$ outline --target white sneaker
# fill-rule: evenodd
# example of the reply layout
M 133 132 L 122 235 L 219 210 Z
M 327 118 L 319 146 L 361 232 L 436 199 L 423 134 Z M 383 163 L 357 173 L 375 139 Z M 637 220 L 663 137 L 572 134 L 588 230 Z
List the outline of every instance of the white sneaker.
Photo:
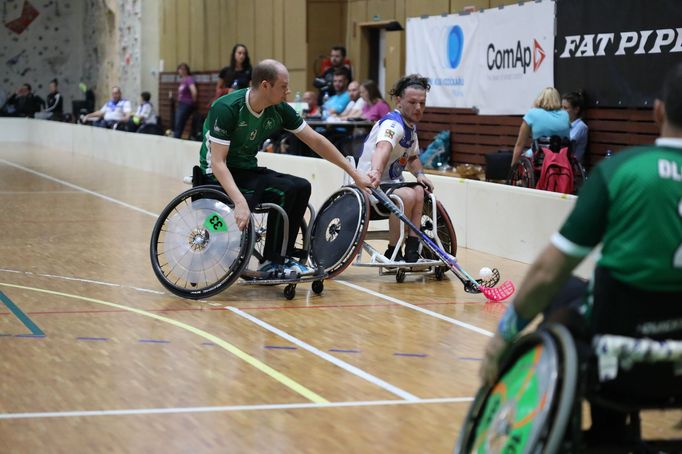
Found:
M 302 275 L 308 274 L 312 274 L 313 270 L 304 264 L 291 258 L 287 257 L 284 262 L 285 269 L 294 271 Z

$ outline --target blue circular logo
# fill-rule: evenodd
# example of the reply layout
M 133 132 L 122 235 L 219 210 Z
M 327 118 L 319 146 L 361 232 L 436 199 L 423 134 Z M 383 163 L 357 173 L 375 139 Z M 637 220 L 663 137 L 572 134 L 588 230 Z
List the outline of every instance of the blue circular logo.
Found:
M 447 56 L 449 67 L 454 69 L 458 67 L 461 62 L 463 46 L 463 32 L 460 26 L 456 25 L 451 28 L 448 34 L 447 41 Z

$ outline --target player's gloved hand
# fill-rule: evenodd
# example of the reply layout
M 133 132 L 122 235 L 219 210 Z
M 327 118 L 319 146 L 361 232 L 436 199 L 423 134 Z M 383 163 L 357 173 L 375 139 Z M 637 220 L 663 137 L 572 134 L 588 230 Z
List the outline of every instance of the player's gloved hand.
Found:
M 239 202 L 235 204 L 234 212 L 238 228 L 242 231 L 246 228 L 249 222 L 250 216 L 250 211 L 247 203 L 244 200 L 243 202 Z
M 492 385 L 498 376 L 501 358 L 504 353 L 510 344 L 510 343 L 503 339 L 499 333 L 496 333 L 486 346 L 482 363 L 479 371 L 479 375 L 483 383 L 487 385 Z

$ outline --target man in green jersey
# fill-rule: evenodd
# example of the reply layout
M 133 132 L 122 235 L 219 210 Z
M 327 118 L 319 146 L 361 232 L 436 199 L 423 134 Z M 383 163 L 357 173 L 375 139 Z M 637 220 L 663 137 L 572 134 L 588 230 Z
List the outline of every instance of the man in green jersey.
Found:
M 281 265 L 302 273 L 310 271 L 302 264 L 292 259 L 295 241 L 310 197 L 311 187 L 307 180 L 258 166 L 256 156 L 260 144 L 274 133 L 283 129 L 291 132 L 321 156 L 340 167 L 353 178 L 358 187 L 367 189 L 371 184 L 369 178 L 359 173 L 327 139 L 310 128 L 286 101 L 289 90 L 289 76 L 286 67 L 280 62 L 273 60 L 263 60 L 252 70 L 251 88 L 235 91 L 214 101 L 203 126 L 204 138 L 200 153 L 200 165 L 206 180 L 219 182 L 235 205 L 234 212 L 238 227 L 243 230 L 248 224 L 251 210 L 259 203 L 272 202 L 283 207 L 288 216 L 289 222 L 287 257 L 280 256 L 283 236 L 283 223 L 280 215 L 272 214 L 268 216 L 267 234 L 263 252 L 265 262 L 260 270 L 270 271 Z
M 636 147 L 603 161 L 596 167 L 582 189 L 573 210 L 559 231 L 553 235 L 549 244 L 532 265 L 513 302 L 509 305 L 500 322 L 496 333 L 487 346 L 481 369 L 481 378 L 488 383 L 495 381 L 501 356 L 508 346 L 536 315 L 545 310 L 545 318 L 563 322 L 579 337 L 589 337 L 597 332 L 658 339 L 682 339 L 682 64 L 672 70 L 664 82 L 661 99 L 655 101 L 654 115 L 661 132 L 655 145 Z M 571 272 L 600 242 L 603 246 L 589 291 L 584 285 L 578 302 L 560 291 L 567 281 L 572 285 Z M 616 431 L 617 424 L 605 427 L 611 437 Z

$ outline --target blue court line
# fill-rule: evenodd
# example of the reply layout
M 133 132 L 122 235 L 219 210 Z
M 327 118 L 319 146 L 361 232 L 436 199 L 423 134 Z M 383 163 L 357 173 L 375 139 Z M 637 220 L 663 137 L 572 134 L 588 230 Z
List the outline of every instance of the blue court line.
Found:
M 291 346 L 273 346 L 267 345 L 263 348 L 268 349 L 272 349 L 291 350 L 295 350 L 298 348 Z
M 31 331 L 32 335 L 37 336 L 45 336 L 45 333 L 17 306 L 2 292 L 0 290 L 0 299 L 11 312 Z
M 427 354 L 415 353 L 403 353 L 397 352 L 393 354 L 395 355 L 394 356 L 416 357 L 425 357 L 429 356 Z
M 108 338 L 98 337 L 78 337 L 75 339 L 79 340 L 90 341 L 106 341 L 110 340 Z
M 345 349 L 329 349 L 330 352 L 345 353 L 360 353 L 360 351 L 359 350 Z
M 167 340 L 148 339 L 141 339 L 137 342 L 144 343 L 153 343 L 164 344 L 168 344 L 171 342 Z

